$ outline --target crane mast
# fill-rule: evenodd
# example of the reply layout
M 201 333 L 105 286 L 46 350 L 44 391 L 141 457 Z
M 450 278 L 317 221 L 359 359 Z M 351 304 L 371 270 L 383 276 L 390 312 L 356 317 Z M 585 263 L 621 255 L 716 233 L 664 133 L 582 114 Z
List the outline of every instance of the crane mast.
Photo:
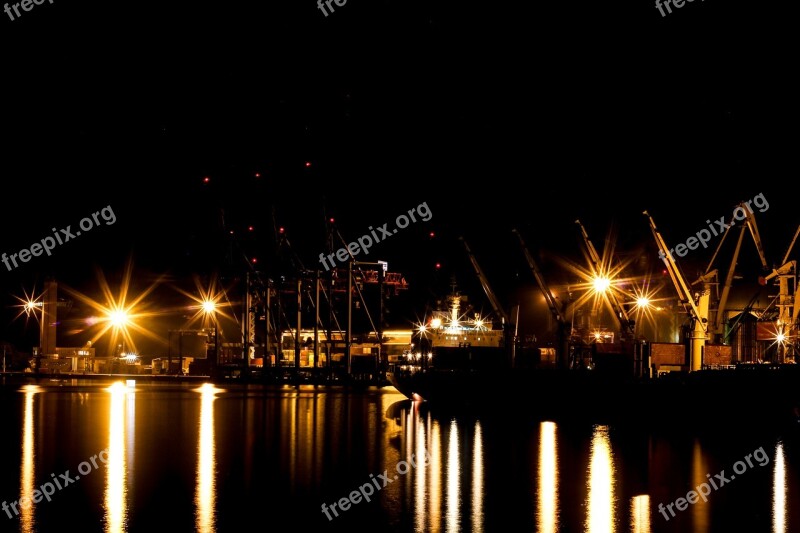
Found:
M 538 285 L 553 316 L 558 323 L 565 323 L 566 319 L 561 309 L 552 293 L 546 283 L 537 264 L 531 255 L 521 235 L 518 230 L 514 229 L 513 232 L 517 235 L 522 251 Z
M 460 239 L 464 245 L 470 261 L 476 274 L 496 316 L 499 316 L 503 321 L 504 325 L 511 322 L 510 317 L 500 304 L 499 301 L 489 285 L 488 281 L 467 242 L 462 236 Z
M 557 300 L 550 290 L 536 262 L 530 253 L 519 231 L 516 229 L 512 230 L 517 236 L 523 253 L 540 290 L 557 324 L 558 332 L 558 357 L 559 365 L 563 368 L 569 367 L 569 339 L 571 332 L 571 326 L 566 317 L 566 303 L 562 306 L 558 304 Z
M 759 278 L 759 284 L 764 285 L 773 278 L 778 277 L 779 293 L 778 304 L 779 314 L 776 333 L 784 336 L 782 338 L 790 337 L 796 328 L 798 319 L 797 302 L 800 297 L 800 289 L 797 285 L 795 260 L 789 260 L 793 247 L 800 233 L 800 225 L 794 235 L 784 255 L 782 265 L 772 270 L 768 275 Z M 785 355 L 784 351 L 779 349 L 778 362 L 782 363 Z M 779 342 L 779 348 L 783 346 L 784 342 Z
M 682 275 L 663 238 L 658 230 L 652 217 L 648 212 L 644 210 L 643 214 L 648 217 L 651 231 L 659 249 L 659 255 L 662 259 L 678 294 L 679 301 L 687 312 L 691 320 L 690 347 L 690 356 L 689 365 L 690 371 L 697 371 L 702 369 L 702 360 L 708 329 L 708 315 L 710 295 L 710 291 L 706 288 L 695 297 Z
M 714 336 L 714 340 L 718 340 L 723 333 L 723 319 L 733 280 L 738 259 L 744 238 L 745 231 L 749 230 L 754 242 L 764 271 L 768 270 L 766 258 L 757 225 L 752 211 L 742 202 L 737 206 L 745 215 L 745 223 L 739 226 L 739 233 L 736 244 L 723 285 L 722 291 L 719 295 L 716 312 L 709 332 Z M 722 236 L 705 272 L 695 283 L 702 282 L 705 289 L 710 289 L 711 284 L 717 283 L 717 269 L 710 270 L 723 245 L 729 232 L 725 232 Z M 733 217 L 728 227 L 732 227 L 736 224 Z

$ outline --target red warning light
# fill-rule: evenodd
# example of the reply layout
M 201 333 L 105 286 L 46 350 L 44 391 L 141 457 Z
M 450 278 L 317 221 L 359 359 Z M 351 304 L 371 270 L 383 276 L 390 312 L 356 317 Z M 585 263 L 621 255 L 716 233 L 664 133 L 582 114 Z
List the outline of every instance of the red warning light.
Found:
M 285 230 L 283 229 L 285 228 L 281 227 L 279 229 L 279 233 L 282 234 L 283 234 Z
M 253 257 L 251 261 L 253 262 L 251 263 L 255 263 L 253 264 L 257 263 L 257 258 Z
M 335 223 L 335 219 L 334 218 L 330 218 L 329 221 L 331 224 Z
M 430 232 L 429 235 L 430 238 L 434 238 L 435 237 L 435 233 L 434 232 Z
M 311 162 L 310 161 L 306 161 L 305 163 L 305 167 L 308 168 L 311 166 Z
M 435 264 L 435 268 L 438 269 L 442 268 L 441 267 L 441 263 L 436 262 L 438 263 Z
M 260 178 L 261 176 L 262 175 L 258 172 L 257 172 L 254 174 L 255 178 Z
M 250 231 L 254 231 L 254 227 L 253 226 L 249 226 L 248 229 Z
M 203 178 L 203 182 L 205 183 L 209 183 L 210 181 L 210 177 L 206 176 Z

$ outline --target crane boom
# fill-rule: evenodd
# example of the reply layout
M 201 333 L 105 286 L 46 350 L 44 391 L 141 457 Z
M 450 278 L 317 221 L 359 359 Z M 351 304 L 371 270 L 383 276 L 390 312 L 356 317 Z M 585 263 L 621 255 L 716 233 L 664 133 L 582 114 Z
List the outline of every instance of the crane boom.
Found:
M 745 213 L 746 218 L 745 223 L 749 230 L 754 240 L 759 256 L 763 270 L 766 271 L 769 269 L 762 243 L 753 212 L 743 202 L 739 205 Z
M 486 295 L 489 300 L 496 315 L 501 317 L 504 322 L 511 323 L 510 317 L 507 312 L 503 309 L 491 288 L 488 281 L 477 261 L 466 240 L 462 236 L 459 238 L 463 243 L 471 263 Z
M 741 202 L 737 207 L 745 214 L 745 223 L 739 226 L 739 234 L 722 289 L 718 299 L 717 308 L 711 331 L 716 336 L 721 335 L 724 312 L 726 308 L 738 260 L 746 228 L 753 238 L 763 269 L 768 270 L 765 254 L 754 215 L 745 202 Z M 711 270 L 715 260 L 729 232 L 725 231 L 708 265 L 705 275 L 698 280 L 710 285 L 712 278 L 716 277 L 716 270 Z M 732 217 L 731 222 L 726 226 L 732 228 L 737 220 L 742 219 Z
M 794 245 L 797 239 L 800 234 L 800 225 L 799 225 L 788 247 L 782 262 L 782 264 L 786 264 L 790 255 Z
M 724 314 L 731 288 L 740 249 L 743 241 L 744 233 L 743 228 L 738 238 L 736 247 L 732 258 L 719 301 L 717 306 L 717 310 L 713 326 L 713 333 L 717 335 L 722 333 L 722 325 Z
M 570 338 L 572 331 L 572 325 L 567 318 L 567 310 L 568 304 L 559 305 L 555 297 L 550 290 L 544 279 L 538 265 L 529 251 L 519 231 L 515 229 L 512 231 L 517 235 L 521 247 L 529 266 L 555 320 L 557 325 L 557 360 L 560 367 L 565 369 L 570 367 Z
M 617 297 L 614 291 L 608 291 L 609 300 L 621 325 L 621 332 L 623 336 L 628 335 L 634 336 L 634 323 L 630 318 L 627 312 L 619 302 Z M 592 243 L 584 227 L 578 219 L 574 222 L 579 226 L 583 240 L 589 255 L 590 260 L 592 264 L 594 275 L 603 275 L 603 268 L 599 254 Z
M 696 304 L 695 299 L 660 233 L 657 228 L 653 219 L 648 212 L 644 210 L 643 214 L 648 217 L 651 231 L 659 249 L 659 254 L 665 265 L 676 289 L 680 301 L 690 316 L 692 324 L 689 367 L 691 371 L 702 370 L 702 363 L 703 349 L 706 343 L 710 291 L 706 288 L 699 295 Z
M 550 310 L 556 321 L 563 324 L 567 321 L 561 309 L 546 283 L 537 264 L 531 255 L 521 235 L 518 230 L 514 229 L 513 232 L 517 235 L 523 252 L 527 262 L 541 291 Z

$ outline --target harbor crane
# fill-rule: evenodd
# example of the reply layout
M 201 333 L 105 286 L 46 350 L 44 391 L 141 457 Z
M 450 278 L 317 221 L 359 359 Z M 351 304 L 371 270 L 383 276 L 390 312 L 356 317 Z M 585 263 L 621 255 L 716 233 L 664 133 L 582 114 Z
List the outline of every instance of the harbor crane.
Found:
M 689 371 L 698 371 L 702 369 L 703 354 L 708 332 L 708 319 L 710 291 L 707 287 L 697 293 L 693 293 L 679 269 L 669 249 L 657 228 L 652 216 L 646 211 L 642 213 L 648 217 L 651 230 L 659 249 L 659 255 L 663 260 L 672 281 L 678 294 L 678 299 L 691 319 L 689 362 Z
M 606 294 L 611 305 L 620 324 L 620 340 L 622 341 L 635 339 L 635 324 L 619 301 L 616 294 L 613 290 L 608 290 Z M 600 256 L 589 238 L 588 234 L 579 219 L 574 222 L 579 226 L 583 240 L 591 261 L 593 273 L 596 276 L 604 275 L 603 267 Z
M 779 342 L 778 362 L 783 364 L 785 355 L 781 349 L 785 344 L 785 339 L 790 336 L 797 327 L 798 315 L 796 302 L 800 295 L 800 291 L 797 287 L 796 270 L 796 260 L 789 260 L 791 252 L 800 232 L 799 225 L 783 258 L 781 266 L 774 269 L 767 275 L 758 279 L 761 286 L 765 285 L 771 280 L 777 277 L 779 288 L 778 307 L 779 313 L 776 325 L 776 337 Z
M 718 294 L 716 310 L 714 314 L 714 318 L 709 327 L 709 337 L 712 342 L 717 343 L 722 341 L 724 333 L 724 316 L 740 252 L 744 238 L 745 231 L 749 230 L 757 249 L 761 263 L 762 268 L 765 272 L 769 270 L 758 228 L 753 213 L 743 201 L 737 208 L 742 210 L 745 215 L 744 224 L 740 225 L 737 242 L 731 259 L 722 290 L 720 295 L 718 288 L 718 269 L 711 269 L 730 231 L 724 233 L 705 271 L 692 285 L 703 283 L 704 289 L 708 290 L 716 284 Z M 733 218 L 728 226 L 732 228 L 736 222 Z
M 557 358 L 559 367 L 564 368 L 568 368 L 569 364 L 569 344 L 572 327 L 571 322 L 567 319 L 568 303 L 564 301 L 561 305 L 552 293 L 544 278 L 538 265 L 530 253 L 520 233 L 516 228 L 511 231 L 517 235 L 523 253 L 540 290 L 557 325 Z
M 489 283 L 474 254 L 470 248 L 467 242 L 463 237 L 459 237 L 465 248 L 476 275 L 491 305 L 496 316 L 500 317 L 503 322 L 504 327 L 512 322 L 509 314 L 504 310 Z

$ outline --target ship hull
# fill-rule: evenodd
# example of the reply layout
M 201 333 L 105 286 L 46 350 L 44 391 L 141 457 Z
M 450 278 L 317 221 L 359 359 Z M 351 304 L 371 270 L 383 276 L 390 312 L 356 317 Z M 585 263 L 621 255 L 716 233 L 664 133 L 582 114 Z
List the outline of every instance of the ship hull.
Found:
M 415 373 L 391 372 L 387 377 L 395 388 L 412 400 L 423 401 L 432 408 L 517 413 L 522 411 L 538 418 L 561 419 L 584 419 L 607 423 L 617 422 L 662 423 L 673 421 L 681 423 L 733 423 L 745 416 L 762 420 L 798 421 L 800 413 L 800 368 L 796 365 L 748 365 L 733 370 L 707 370 L 690 373 L 680 373 L 652 379 L 636 379 L 587 371 L 569 371 L 533 369 L 515 369 L 485 371 L 425 369 Z

